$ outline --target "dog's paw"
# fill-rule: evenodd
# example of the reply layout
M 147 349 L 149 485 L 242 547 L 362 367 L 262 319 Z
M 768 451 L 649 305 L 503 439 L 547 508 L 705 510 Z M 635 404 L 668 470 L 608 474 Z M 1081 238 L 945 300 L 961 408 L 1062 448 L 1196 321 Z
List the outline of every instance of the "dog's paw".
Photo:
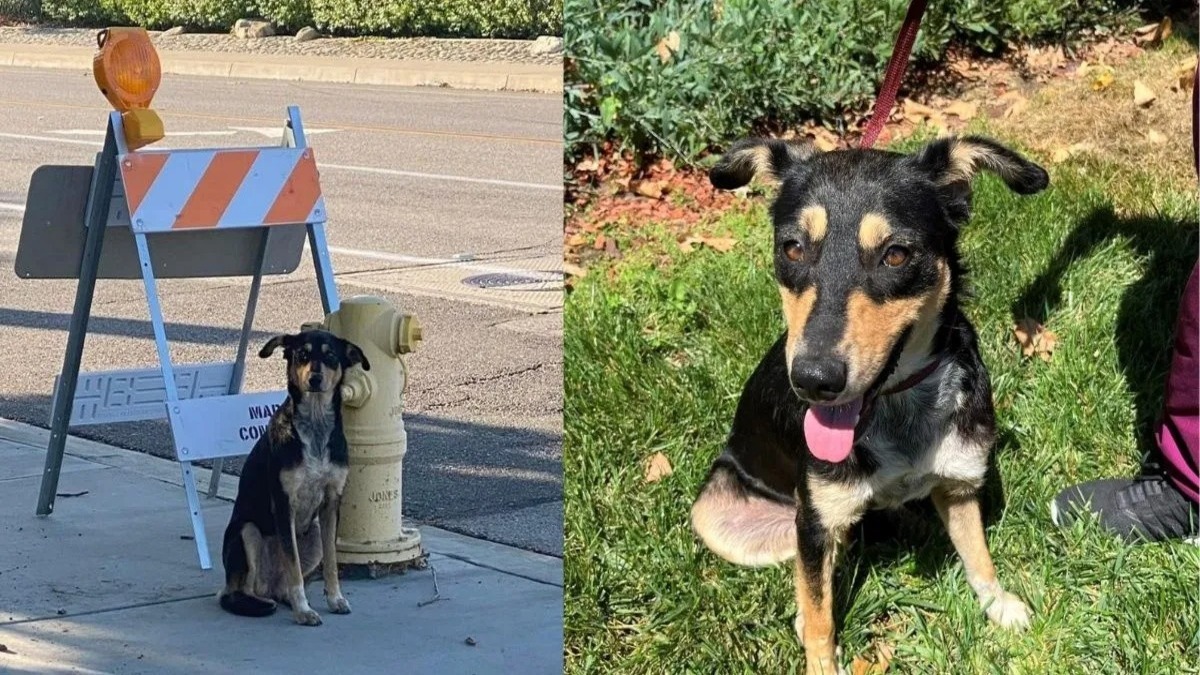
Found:
M 805 622 L 803 613 L 802 611 L 797 613 L 794 622 L 794 630 L 798 639 L 803 643 Z
M 338 614 L 347 614 L 351 613 L 351 608 L 349 602 L 341 595 L 334 597 L 326 597 L 327 603 L 331 612 Z
M 840 659 L 835 660 L 819 659 L 814 658 L 812 659 L 806 659 L 806 675 L 848 675 L 848 671 L 840 664 Z
M 1029 625 L 1031 612 L 1022 600 L 1015 595 L 1001 590 L 986 603 L 985 611 L 989 620 L 1001 627 L 1009 630 L 1020 631 L 1027 629 Z
M 295 612 L 293 615 L 294 619 L 297 624 L 309 626 L 319 626 L 322 622 L 320 615 L 310 608 L 304 611 Z

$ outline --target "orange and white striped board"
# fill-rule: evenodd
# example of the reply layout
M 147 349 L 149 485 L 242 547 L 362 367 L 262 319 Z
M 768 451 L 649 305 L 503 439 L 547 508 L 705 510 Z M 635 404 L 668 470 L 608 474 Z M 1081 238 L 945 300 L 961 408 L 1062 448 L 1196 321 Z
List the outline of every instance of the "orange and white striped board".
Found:
M 144 233 L 200 228 L 238 228 L 326 222 L 325 207 L 312 148 L 263 148 L 242 149 L 144 150 L 118 155 L 118 163 L 132 229 Z

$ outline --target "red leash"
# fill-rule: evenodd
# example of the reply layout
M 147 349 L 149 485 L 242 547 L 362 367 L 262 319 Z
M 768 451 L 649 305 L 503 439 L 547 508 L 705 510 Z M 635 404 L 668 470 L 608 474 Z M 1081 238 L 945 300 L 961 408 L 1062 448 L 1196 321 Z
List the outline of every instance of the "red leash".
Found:
M 927 2 L 926 0 L 912 0 L 909 6 L 886 69 L 883 82 L 875 103 L 872 116 L 864 130 L 860 143 L 860 148 L 869 148 L 873 146 L 891 113 L 902 78 L 907 66 L 911 52 Z

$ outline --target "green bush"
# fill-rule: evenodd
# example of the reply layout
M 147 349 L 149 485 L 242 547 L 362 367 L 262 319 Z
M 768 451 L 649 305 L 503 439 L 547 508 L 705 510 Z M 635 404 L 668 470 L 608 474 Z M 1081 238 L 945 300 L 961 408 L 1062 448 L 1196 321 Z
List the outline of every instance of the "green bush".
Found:
M 42 19 L 73 25 L 97 26 L 119 24 L 136 24 L 153 30 L 182 25 L 201 30 L 227 31 L 237 19 L 262 17 L 277 27 L 294 30 L 309 25 L 340 35 L 437 36 L 511 38 L 531 38 L 543 34 L 562 34 L 563 0 L 41 0 L 0 0 L 0 12 L 8 5 L 13 5 L 13 15 L 27 20 Z
M 547 33 L 561 34 L 563 5 L 562 0 L 391 0 L 384 2 L 372 0 L 312 0 L 312 14 L 318 28 L 337 34 L 364 33 L 398 36 L 421 35 L 468 36 L 500 38 L 528 38 Z
M 264 19 L 269 21 L 278 28 L 285 28 L 294 31 L 314 23 L 313 18 L 312 2 L 308 0 L 258 0 L 256 4 L 259 15 Z
M 834 125 L 849 112 L 865 110 L 872 99 L 908 4 L 907 0 L 821 0 L 567 0 L 565 122 L 565 152 L 570 159 L 603 140 L 614 139 L 635 152 L 692 160 L 706 150 L 766 124 L 791 126 L 810 118 Z M 997 52 L 1009 41 L 1076 38 L 1084 27 L 1111 25 L 1129 16 L 1122 9 L 1130 0 L 947 0 L 930 3 L 914 52 L 918 61 L 937 62 L 953 40 L 985 52 Z M 664 62 L 655 46 L 675 32 L 679 48 Z
M 121 7 L 121 0 L 41 0 L 39 14 L 35 18 L 86 26 L 96 26 L 129 23 L 130 20 Z

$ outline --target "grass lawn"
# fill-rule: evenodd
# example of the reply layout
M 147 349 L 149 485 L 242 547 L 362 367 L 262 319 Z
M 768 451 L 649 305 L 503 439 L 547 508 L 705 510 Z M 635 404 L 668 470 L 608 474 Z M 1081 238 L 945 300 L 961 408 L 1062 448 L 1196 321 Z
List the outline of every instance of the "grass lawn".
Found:
M 1033 197 L 1018 197 L 989 175 L 976 180 L 974 217 L 960 241 L 974 295 L 966 304 L 992 377 L 998 416 L 997 466 L 1004 491 L 992 490 L 987 532 L 1000 577 L 1035 613 L 1029 632 L 1010 634 L 987 623 L 933 508 L 922 502 L 859 527 L 837 567 L 835 612 L 846 665 L 856 656 L 873 657 L 880 644 L 895 649 L 889 673 L 1196 673 L 1200 643 L 1200 549 L 1183 544 L 1125 546 L 1086 522 L 1061 531 L 1050 523 L 1048 505 L 1055 492 L 1076 481 L 1134 473 L 1159 406 L 1179 294 L 1197 256 L 1198 205 L 1194 189 L 1167 188 L 1162 176 L 1100 157 L 1078 157 L 1051 167 L 1050 190 Z M 801 668 L 804 655 L 793 633 L 794 602 L 791 564 L 761 570 L 732 566 L 705 550 L 689 529 L 689 507 L 713 458 L 720 452 L 743 382 L 784 326 L 770 266 L 770 226 L 762 196 L 748 212 L 725 214 L 710 229 L 740 241 L 728 254 L 705 248 L 686 253 L 653 224 L 638 233 L 662 238 L 594 269 L 576 285 L 565 308 L 566 650 L 570 673 L 785 673 Z M 1025 315 L 1042 320 L 1061 340 L 1050 362 L 1022 357 L 1010 327 Z M 667 455 L 675 472 L 655 484 L 643 481 L 644 461 L 657 451 Z M 1173 170 L 1191 171 L 1184 155 Z

